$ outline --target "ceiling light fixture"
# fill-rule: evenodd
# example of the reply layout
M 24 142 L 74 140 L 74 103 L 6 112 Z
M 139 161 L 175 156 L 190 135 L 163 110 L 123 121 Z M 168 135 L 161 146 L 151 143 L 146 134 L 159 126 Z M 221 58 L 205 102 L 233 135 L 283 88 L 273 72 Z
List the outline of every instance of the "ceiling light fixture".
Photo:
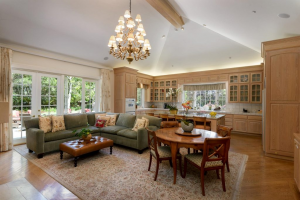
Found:
M 110 47 L 110 52 L 115 58 L 125 60 L 125 56 L 130 65 L 134 58 L 136 61 L 145 59 L 150 55 L 149 51 L 151 47 L 148 39 L 144 39 L 144 36 L 147 36 L 142 23 L 140 23 L 142 20 L 140 14 L 137 15 L 135 20 L 137 23 L 137 27 L 131 15 L 131 0 L 130 1 L 130 10 L 126 10 L 124 16 L 120 16 L 118 22 L 119 22 L 115 29 L 116 36 L 112 35 L 109 40 L 108 47 Z
M 181 27 L 181 30 L 184 30 L 184 27 Z
M 162 38 L 165 38 L 165 35 L 163 35 Z
M 284 13 L 282 13 L 278 15 L 280 18 L 289 18 L 290 16 L 291 15 Z
M 206 27 L 206 24 L 203 24 L 204 27 Z

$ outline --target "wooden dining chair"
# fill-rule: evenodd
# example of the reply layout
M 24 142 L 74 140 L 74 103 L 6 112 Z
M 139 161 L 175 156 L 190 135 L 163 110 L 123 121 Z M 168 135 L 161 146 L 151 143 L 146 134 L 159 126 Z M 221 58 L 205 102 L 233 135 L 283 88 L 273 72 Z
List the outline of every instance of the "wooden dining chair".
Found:
M 217 127 L 217 131 L 218 135 L 222 136 L 223 137 L 231 136 L 231 132 L 233 129 L 223 125 L 218 125 Z M 229 160 L 227 156 L 226 163 L 227 171 L 230 172 L 229 164 Z M 230 148 L 230 141 L 229 139 L 228 152 Z M 227 155 L 228 157 L 228 154 Z
M 159 168 L 159 164 L 164 160 L 169 160 L 170 166 L 172 167 L 172 159 L 171 148 L 168 146 L 158 146 L 158 143 L 155 131 L 150 131 L 152 130 L 147 129 L 148 133 L 148 143 L 150 150 L 150 157 L 148 171 L 150 171 L 152 161 L 152 157 L 156 158 L 157 162 L 156 163 L 156 170 L 154 180 L 155 182 L 157 179 L 158 172 Z M 178 161 L 179 159 L 180 174 L 182 174 L 181 163 L 181 154 L 178 153 L 177 156 Z M 173 163 L 175 165 L 178 163 Z
M 162 121 L 161 124 L 161 128 L 170 128 L 179 127 L 179 125 L 178 121 Z
M 210 123 L 208 126 L 206 119 L 206 117 L 198 117 L 194 116 L 193 119 L 194 123 L 194 127 L 197 128 L 201 129 L 208 130 L 210 131 L 211 129 Z
M 179 125 L 181 121 L 186 119 L 185 116 L 186 115 L 175 115 L 175 121 L 178 121 L 179 123 Z M 180 125 L 180 126 L 181 126 L 182 125 Z
M 159 116 L 162 120 L 163 121 L 168 121 L 168 114 L 159 114 Z
M 146 113 L 146 115 L 150 116 L 154 116 L 154 113 Z
M 204 175 L 206 171 L 215 170 L 216 170 L 218 180 L 219 178 L 219 170 L 221 170 L 222 182 L 223 191 L 226 192 L 225 181 L 225 166 L 226 160 L 228 157 L 228 147 L 230 139 L 229 135 L 228 137 L 220 138 L 206 138 L 204 142 L 204 144 L 203 153 L 194 153 L 185 155 L 184 160 L 184 165 L 183 178 L 185 178 L 187 169 L 187 164 L 188 162 L 199 169 L 200 169 L 201 173 L 201 183 L 202 195 L 205 196 L 204 183 Z M 212 149 L 217 146 L 219 147 L 216 149 L 210 154 L 210 149 Z M 214 155 L 218 155 L 217 157 Z

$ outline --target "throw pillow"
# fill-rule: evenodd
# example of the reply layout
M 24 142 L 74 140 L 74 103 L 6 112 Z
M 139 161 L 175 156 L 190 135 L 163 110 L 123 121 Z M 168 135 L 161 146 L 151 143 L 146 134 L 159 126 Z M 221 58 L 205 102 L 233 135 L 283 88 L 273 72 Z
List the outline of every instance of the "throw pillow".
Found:
M 56 132 L 61 130 L 65 130 L 64 116 L 52 116 L 52 132 Z
M 105 116 L 110 117 L 110 120 L 107 125 L 110 126 L 115 126 L 117 115 L 107 115 Z
M 95 114 L 95 120 L 96 120 L 101 116 L 106 116 L 106 114 L 104 113 L 100 114 Z
M 106 121 L 106 120 L 97 119 L 96 123 L 95 124 L 96 127 L 100 128 L 105 127 Z
M 110 121 L 111 117 L 107 116 L 100 116 L 95 120 L 105 120 L 106 122 L 104 126 L 105 128 L 107 126 Z
M 142 119 L 137 119 L 135 124 L 132 130 L 137 131 L 138 131 L 139 128 L 144 128 L 145 126 L 146 120 Z
M 52 128 L 51 116 L 47 116 L 49 117 L 39 117 L 39 128 L 45 132 L 43 133 L 46 133 L 51 132 Z
M 141 118 L 143 119 L 147 122 L 145 122 L 145 127 L 148 127 L 149 125 L 149 119 L 144 117 Z

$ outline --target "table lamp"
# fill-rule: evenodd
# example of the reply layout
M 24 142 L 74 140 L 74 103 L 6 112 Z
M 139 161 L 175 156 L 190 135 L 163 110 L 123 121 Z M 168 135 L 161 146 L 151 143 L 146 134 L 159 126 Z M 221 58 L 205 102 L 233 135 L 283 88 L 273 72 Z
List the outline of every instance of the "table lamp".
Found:
M 0 102 L 0 123 L 8 123 L 9 121 L 9 103 L 7 102 Z

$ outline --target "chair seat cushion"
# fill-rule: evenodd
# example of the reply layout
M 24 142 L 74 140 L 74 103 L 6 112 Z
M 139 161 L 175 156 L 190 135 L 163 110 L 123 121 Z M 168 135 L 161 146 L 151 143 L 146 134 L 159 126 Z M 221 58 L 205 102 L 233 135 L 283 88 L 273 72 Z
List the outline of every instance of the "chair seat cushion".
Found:
M 133 129 L 123 129 L 125 130 L 121 130 L 117 132 L 117 135 L 120 136 L 132 139 L 137 139 L 137 132 L 132 130 Z
M 163 158 L 172 157 L 171 150 L 169 146 L 157 146 L 157 150 L 160 158 Z M 156 158 L 156 155 L 154 150 L 151 150 L 150 152 L 152 155 L 153 156 Z
M 121 126 L 108 126 L 106 127 L 100 128 L 100 132 L 108 133 L 117 135 L 117 131 L 118 132 L 122 130 L 127 129 L 127 127 Z
M 100 129 L 94 126 L 83 126 L 79 127 L 68 129 L 72 131 L 76 130 L 76 133 L 79 133 L 83 128 L 88 129 L 90 129 L 92 134 L 95 133 L 99 133 L 100 131 Z
M 202 161 L 203 157 L 203 155 L 198 153 L 194 153 L 190 154 L 187 154 L 185 157 L 185 158 L 199 166 L 201 166 Z M 222 161 L 210 161 L 205 163 L 205 168 L 212 167 L 223 166 L 223 165 Z
M 61 131 L 46 133 L 44 138 L 45 142 L 60 140 L 70 138 L 75 137 L 75 133 L 72 133 L 72 130 L 63 130 Z

